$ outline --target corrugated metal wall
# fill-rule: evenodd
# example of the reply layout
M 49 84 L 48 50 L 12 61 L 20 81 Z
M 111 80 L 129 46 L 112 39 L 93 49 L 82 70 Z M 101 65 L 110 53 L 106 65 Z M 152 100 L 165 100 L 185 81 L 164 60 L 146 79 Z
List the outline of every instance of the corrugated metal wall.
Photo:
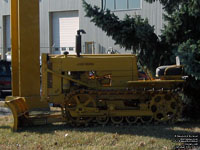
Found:
M 50 47 L 54 46 L 52 44 L 52 24 L 51 26 L 52 18 L 52 12 L 65 11 L 79 10 L 80 0 L 41 0 L 40 5 L 40 39 L 41 53 L 45 53 L 52 52 L 52 48 Z
M 6 59 L 5 58 L 5 54 L 4 51 L 5 53 L 4 49 L 6 49 L 6 44 L 5 29 L 6 31 L 5 26 L 6 22 L 5 24 L 6 19 L 5 21 L 5 16 L 10 15 L 10 0 L 0 0 L 0 52 L 2 56 L 2 58 Z
M 130 53 L 130 51 L 126 51 L 122 48 L 121 48 L 117 45 L 113 44 L 115 43 L 112 39 L 111 37 L 107 37 L 105 32 L 104 32 L 100 29 L 94 26 L 94 24 L 89 21 L 91 19 L 84 17 L 84 11 L 82 7 L 80 9 L 80 12 L 82 12 L 80 18 L 80 27 L 84 29 L 86 32 L 87 33 L 85 37 L 84 35 L 84 40 L 87 41 L 94 41 L 95 43 L 95 49 L 97 53 L 105 52 L 106 51 L 111 47 L 116 50 L 120 51 L 122 53 Z M 133 10 L 123 11 L 114 11 L 115 14 L 119 16 L 120 19 L 123 19 L 126 13 L 127 14 L 131 16 L 137 15 L 141 15 L 144 18 L 148 18 L 150 24 L 155 26 L 155 33 L 159 35 L 161 33 L 160 31 L 162 27 L 163 23 L 162 13 L 163 13 L 162 5 L 158 2 L 156 2 L 152 4 L 147 3 L 143 1 L 142 2 L 142 9 Z M 101 1 L 99 0 L 93 1 L 95 0 L 88 0 L 86 1 L 94 5 L 101 7 Z
M 109 37 L 107 37 L 105 32 L 98 28 L 92 23 L 89 21 L 90 19 L 85 17 L 84 9 L 82 7 L 82 1 L 80 0 L 40 0 L 40 39 L 41 53 L 45 52 L 46 53 L 51 52 L 52 36 L 51 29 L 52 27 L 50 23 L 51 21 L 52 16 L 52 12 L 61 11 L 65 11 L 78 10 L 80 19 L 79 21 L 80 23 L 80 28 L 85 30 L 87 34 L 83 36 L 83 50 L 84 48 L 84 42 L 90 42 L 94 41 L 95 53 L 99 53 L 106 52 L 109 47 L 111 47 L 121 52 L 122 53 L 126 53 L 124 49 L 119 47 L 118 45 L 114 45 L 114 41 Z M 142 4 L 142 9 L 140 10 L 117 11 L 113 12 L 120 17 L 118 18 L 124 18 L 124 14 L 128 14 L 132 16 L 137 15 L 135 14 L 140 15 L 144 18 L 148 18 L 151 25 L 155 25 L 155 32 L 160 35 L 160 30 L 162 27 L 163 23 L 162 14 L 163 12 L 162 7 L 159 2 L 153 3 L 154 4 L 149 4 L 143 1 Z M 0 0 L 0 51 L 2 51 L 3 43 L 3 23 L 2 16 L 5 15 L 9 15 L 10 13 L 10 0 Z M 101 7 L 101 0 L 85 0 L 93 5 L 95 5 Z

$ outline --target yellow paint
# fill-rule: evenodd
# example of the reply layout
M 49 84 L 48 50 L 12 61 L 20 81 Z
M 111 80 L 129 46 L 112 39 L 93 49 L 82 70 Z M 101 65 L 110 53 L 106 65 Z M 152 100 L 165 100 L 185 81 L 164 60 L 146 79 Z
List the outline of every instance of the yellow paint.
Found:
M 12 50 L 12 86 L 13 96 L 33 96 L 40 95 L 40 81 L 39 58 L 39 21 L 39 0 L 11 0 L 11 28 Z
M 20 82 L 19 89 L 19 96 L 39 96 L 40 94 L 40 66 L 39 62 L 40 46 L 39 41 L 40 43 L 39 36 L 39 1 L 37 0 L 19 0 L 18 3 L 18 7 L 19 21 L 18 19 L 19 27 L 19 84 Z
M 13 96 L 7 97 L 5 103 L 11 110 L 13 114 L 14 119 L 13 130 L 16 131 L 19 126 L 19 117 L 24 116 L 25 118 L 25 114 L 33 109 L 48 108 L 48 104 L 45 102 L 41 102 L 40 91 L 40 71 L 39 56 L 40 52 L 39 39 L 39 0 L 11 0 L 11 27 L 12 49 L 12 88 Z
M 11 34 L 12 54 L 11 52 L 12 60 L 12 91 L 12 95 L 15 96 L 19 96 L 19 59 L 18 48 L 19 50 L 18 41 L 19 43 L 18 38 L 18 0 L 11 0 Z
M 11 109 L 13 116 L 14 121 L 12 129 L 14 130 L 12 131 L 17 131 L 17 130 L 19 126 L 19 117 L 24 116 L 25 116 L 25 114 L 28 110 L 27 104 L 26 103 L 24 99 L 19 97 L 17 98 L 15 98 L 9 101 L 6 100 L 5 105 L 9 107 Z
M 113 117 L 137 117 L 137 119 L 147 116 L 153 117 L 159 119 L 151 109 L 150 105 L 160 107 L 159 104 L 164 106 L 166 98 L 170 97 L 169 100 L 177 101 L 169 96 L 171 93 L 162 93 L 162 88 L 169 89 L 173 88 L 184 82 L 184 81 L 172 76 L 169 78 L 165 74 L 165 78 L 146 80 L 138 80 L 137 56 L 133 55 L 81 55 L 80 57 L 76 57 L 76 55 L 52 55 L 42 54 L 42 94 L 40 97 L 40 68 L 39 59 L 40 49 L 39 30 L 39 0 L 11 0 L 11 17 L 12 49 L 12 74 L 13 96 L 7 97 L 5 103 L 12 111 L 14 119 L 13 130 L 15 131 L 22 125 L 19 121 L 25 122 L 27 121 L 32 123 L 43 124 L 50 122 L 70 120 L 69 114 L 73 117 L 89 117 L 94 118 L 98 116 L 103 117 L 107 116 L 112 118 Z M 48 115 L 44 113 L 37 115 L 31 114 L 33 110 L 37 109 L 49 108 L 48 103 L 60 104 L 62 111 L 62 115 Z M 158 114 L 163 112 L 165 121 L 170 118 L 164 114 L 168 110 L 155 112 Z M 161 92 L 161 96 L 155 94 L 153 88 L 158 88 L 158 93 Z M 156 98 L 160 98 L 160 103 L 156 105 Z M 175 108 L 173 112 L 175 117 L 177 113 Z M 147 89 L 150 91 L 146 91 L 141 88 Z M 171 105 L 168 105 L 169 109 L 170 111 Z M 152 95 L 155 95 L 153 100 Z

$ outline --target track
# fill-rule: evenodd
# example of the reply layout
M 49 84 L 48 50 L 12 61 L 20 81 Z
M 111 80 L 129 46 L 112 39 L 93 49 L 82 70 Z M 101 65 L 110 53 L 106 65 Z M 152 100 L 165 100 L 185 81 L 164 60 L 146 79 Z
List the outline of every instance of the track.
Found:
M 150 89 L 152 90 L 77 90 L 70 93 L 66 95 L 65 102 L 62 106 L 62 111 L 63 117 L 65 117 L 68 123 L 70 123 L 73 125 L 84 125 L 93 124 L 106 125 L 111 123 L 115 125 L 128 124 L 130 125 L 140 123 L 144 124 L 155 123 L 173 123 L 177 121 L 181 114 L 182 110 L 182 105 L 179 96 L 172 91 L 168 90 L 156 90 Z

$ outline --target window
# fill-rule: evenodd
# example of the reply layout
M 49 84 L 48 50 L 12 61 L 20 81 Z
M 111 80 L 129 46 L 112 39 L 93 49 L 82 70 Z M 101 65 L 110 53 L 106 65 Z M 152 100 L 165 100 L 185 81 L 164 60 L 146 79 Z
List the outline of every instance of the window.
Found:
M 103 9 L 105 9 L 114 10 L 115 6 L 114 8 L 115 4 L 115 0 L 103 0 L 102 4 L 103 2 Z
M 95 53 L 94 42 L 93 41 L 91 42 L 85 42 L 85 54 L 94 54 Z
M 127 9 L 127 1 L 125 0 L 116 0 L 116 10 L 122 10 L 123 8 L 123 10 Z
M 128 4 L 129 8 L 128 6 L 129 9 L 134 9 L 141 8 L 141 0 L 129 0 L 129 6 Z
M 102 0 L 102 3 L 103 9 L 108 9 L 112 11 L 115 10 L 122 10 L 137 9 L 141 9 L 141 2 L 142 4 L 141 0 Z

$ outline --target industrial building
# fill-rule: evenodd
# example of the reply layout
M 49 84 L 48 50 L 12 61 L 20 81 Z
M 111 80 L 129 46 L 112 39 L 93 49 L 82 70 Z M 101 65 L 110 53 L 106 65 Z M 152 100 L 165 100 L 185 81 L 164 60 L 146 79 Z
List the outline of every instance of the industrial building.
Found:
M 115 45 L 111 37 L 105 36 L 107 34 L 90 22 L 90 18 L 85 17 L 84 9 L 82 6 L 82 0 L 40 0 L 40 53 L 46 53 L 61 54 L 65 51 L 67 51 L 71 54 L 75 54 L 75 37 L 77 29 L 84 29 L 86 32 L 86 34 L 82 36 L 82 45 L 83 53 L 92 53 L 96 54 L 101 53 L 107 53 L 108 49 L 112 48 L 120 53 L 130 53 L 130 51 L 126 51 L 118 45 Z M 150 24 L 155 26 L 155 32 L 159 35 L 161 30 L 163 26 L 163 12 L 162 5 L 158 2 L 151 4 L 148 3 L 143 0 L 87 0 L 87 2 L 93 5 L 96 5 L 103 9 L 110 9 L 114 13 L 121 19 L 123 19 L 126 13 L 131 16 L 140 15 L 144 18 L 148 18 Z M 4 59 L 6 58 L 6 53 L 11 50 L 10 27 L 10 0 L 0 0 L 0 48 L 1 58 Z

